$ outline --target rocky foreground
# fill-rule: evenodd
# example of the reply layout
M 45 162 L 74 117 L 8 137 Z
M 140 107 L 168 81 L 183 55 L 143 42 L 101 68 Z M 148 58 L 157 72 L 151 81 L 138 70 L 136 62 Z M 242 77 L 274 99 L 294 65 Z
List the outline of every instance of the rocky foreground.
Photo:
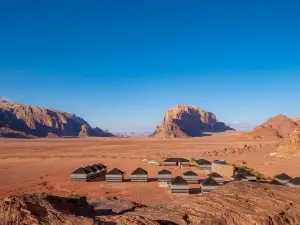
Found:
M 88 201 L 83 197 L 60 197 L 43 194 L 14 196 L 8 197 L 0 202 L 0 224 L 113 224 L 135 225 L 162 224 L 196 224 L 213 225 L 217 224 L 238 225 L 247 225 L 251 224 L 270 225 L 300 224 L 300 189 L 267 184 L 244 182 L 233 182 L 218 188 L 215 192 L 204 195 L 192 195 L 184 197 L 178 197 L 178 203 L 167 203 L 161 206 L 153 207 L 143 205 L 125 200 L 114 198 L 91 199 Z
M 86 137 L 90 136 L 103 137 L 110 137 L 114 135 L 99 128 L 93 128 L 83 119 L 75 115 L 57 110 L 49 109 L 41 107 L 13 103 L 6 101 L 0 101 L 0 137 L 24 138 L 45 137 L 60 137 L 64 136 L 79 137 Z
M 214 114 L 203 110 L 194 106 L 178 105 L 173 108 L 169 109 L 166 113 L 164 119 L 162 123 L 155 131 L 152 136 L 158 138 L 177 138 L 196 137 L 203 136 L 203 132 L 223 132 L 229 130 L 235 130 L 227 126 L 223 122 L 219 122 Z

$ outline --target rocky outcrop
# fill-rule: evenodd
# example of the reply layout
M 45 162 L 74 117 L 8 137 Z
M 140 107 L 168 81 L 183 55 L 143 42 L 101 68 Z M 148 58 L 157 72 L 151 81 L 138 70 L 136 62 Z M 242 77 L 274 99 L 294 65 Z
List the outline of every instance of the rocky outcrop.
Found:
M 100 224 L 101 220 L 93 219 L 94 210 L 90 207 L 85 198 L 75 197 L 62 197 L 47 195 L 21 195 L 19 196 L 12 196 L 6 198 L 0 202 L 0 224 L 22 224 L 26 225 L 37 224 L 80 224 L 93 225 Z
M 294 129 L 299 128 L 300 128 L 300 121 L 295 118 L 292 118 L 285 115 L 280 114 L 267 120 L 267 121 L 262 124 L 258 126 L 251 132 L 242 134 L 242 136 L 247 137 L 251 137 L 255 139 L 279 139 L 288 138 L 291 133 L 292 133 Z
M 98 199 L 93 201 L 87 201 L 85 197 L 73 196 L 69 196 L 63 197 L 44 194 L 27 194 L 8 197 L 0 202 L 0 224 L 43 224 L 103 224 L 138 225 L 178 224 L 213 225 L 217 224 L 236 225 L 263 224 L 261 225 L 283 225 L 285 224 L 296 225 L 300 224 L 300 204 L 299 200 L 300 190 L 296 188 L 255 182 L 235 181 L 219 187 L 214 191 L 208 194 L 198 195 L 182 196 L 163 204 L 155 206 L 146 206 L 126 200 L 122 200 L 115 197 Z
M 174 138 L 197 137 L 202 136 L 203 132 L 223 132 L 229 130 L 235 130 L 227 126 L 223 122 L 219 122 L 214 114 L 203 110 L 194 106 L 178 105 L 173 108 L 168 110 L 165 115 L 165 117 L 162 123 L 155 131 L 152 135 L 153 137 L 162 138 Z
M 284 157 L 288 157 L 299 156 L 300 154 L 300 128 L 296 128 L 289 136 L 289 137 L 278 144 L 277 153 L 280 156 Z
M 73 114 L 68 113 L 57 110 L 48 109 L 41 107 L 12 103 L 5 101 L 0 101 L 0 137 L 33 137 L 62 136 L 78 136 L 82 137 L 91 136 L 100 136 L 109 137 L 113 136 L 111 133 L 104 131 L 99 128 L 93 128 L 83 119 Z

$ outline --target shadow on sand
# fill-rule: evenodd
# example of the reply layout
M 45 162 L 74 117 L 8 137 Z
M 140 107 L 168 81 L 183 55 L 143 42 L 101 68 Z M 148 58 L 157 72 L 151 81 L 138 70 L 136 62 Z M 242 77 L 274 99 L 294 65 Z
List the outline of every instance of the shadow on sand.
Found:
M 146 183 L 157 182 L 158 181 L 157 178 L 148 178 L 148 182 Z M 127 178 L 122 181 L 124 182 L 132 182 L 130 178 Z M 140 183 L 138 182 L 133 182 L 136 183 Z M 141 183 L 143 183 L 142 181 Z

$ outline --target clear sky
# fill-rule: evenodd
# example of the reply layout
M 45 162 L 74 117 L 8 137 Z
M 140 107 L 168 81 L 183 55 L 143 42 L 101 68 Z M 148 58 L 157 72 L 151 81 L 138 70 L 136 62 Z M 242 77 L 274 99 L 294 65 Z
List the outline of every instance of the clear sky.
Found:
M 272 116 L 281 113 L 296 116 L 300 115 L 300 1 L 240 0 L 218 0 L 206 1 L 196 0 L 184 1 L 180 0 L 124 1 L 119 0 L 95 1 L 53 0 L 49 1 L 33 0 L 1 0 L 0 5 L 0 97 L 16 102 L 59 109 L 77 114 L 87 120 L 91 125 L 114 131 L 150 131 L 162 121 L 165 111 L 177 104 L 192 104 L 216 114 L 219 119 L 240 129 L 248 129 Z

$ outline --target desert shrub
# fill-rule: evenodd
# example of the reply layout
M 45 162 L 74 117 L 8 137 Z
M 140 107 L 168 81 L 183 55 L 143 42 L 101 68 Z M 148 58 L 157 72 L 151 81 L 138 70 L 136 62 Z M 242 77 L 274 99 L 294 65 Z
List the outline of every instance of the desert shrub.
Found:
M 241 165 L 233 164 L 232 165 L 234 168 L 234 170 L 243 169 L 244 169 L 249 172 L 253 174 L 257 177 L 257 179 L 262 181 L 269 180 L 270 178 L 265 176 L 265 175 L 261 173 L 258 171 L 256 171 L 252 168 L 251 168 L 244 164 L 245 165 Z

